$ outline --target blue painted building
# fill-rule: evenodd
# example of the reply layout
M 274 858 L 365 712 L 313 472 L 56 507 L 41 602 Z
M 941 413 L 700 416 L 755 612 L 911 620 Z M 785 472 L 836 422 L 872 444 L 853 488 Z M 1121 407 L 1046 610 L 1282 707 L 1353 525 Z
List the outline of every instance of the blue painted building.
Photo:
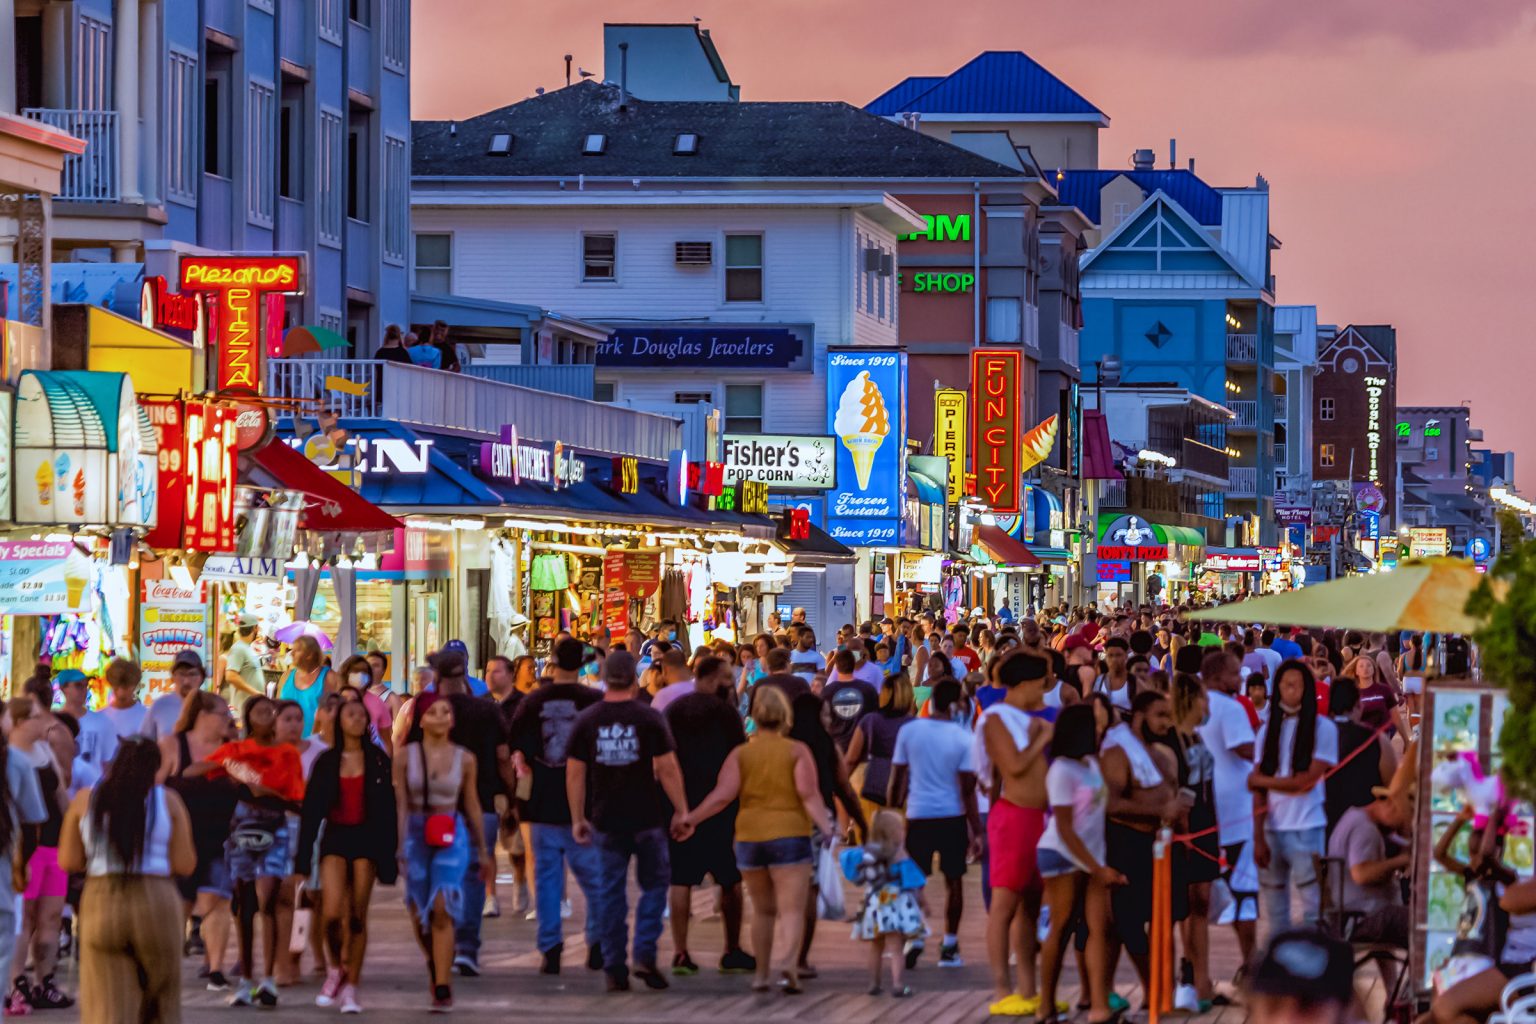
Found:
M 1274 342 L 1274 284 L 1269 255 L 1279 244 L 1269 232 L 1269 193 L 1262 177 L 1250 188 L 1215 189 L 1185 170 L 1155 171 L 1146 150 L 1137 170 L 1065 170 L 1056 181 L 1063 201 L 1083 211 L 1098 226 L 1096 242 L 1080 263 L 1084 326 L 1080 337 L 1085 386 L 1091 386 L 1101 364 L 1117 360 L 1119 379 L 1127 383 L 1171 383 L 1233 411 L 1231 424 L 1197 440 L 1228 451 L 1231 461 L 1224 507 L 1207 513 L 1238 520 L 1249 532 L 1247 543 L 1273 543 L 1274 449 L 1277 414 Z
M 358 356 L 372 352 L 385 324 L 408 318 L 410 90 L 410 0 L 75 0 L 71 3 L 0 0 L 0 112 L 24 114 L 88 140 L 87 152 L 68 161 L 53 213 L 52 259 L 144 263 L 148 273 L 172 274 L 180 252 L 304 252 L 310 272 L 307 292 L 289 299 L 287 322 L 321 324 L 348 336 Z M 0 223 L 0 264 L 14 261 L 15 231 Z

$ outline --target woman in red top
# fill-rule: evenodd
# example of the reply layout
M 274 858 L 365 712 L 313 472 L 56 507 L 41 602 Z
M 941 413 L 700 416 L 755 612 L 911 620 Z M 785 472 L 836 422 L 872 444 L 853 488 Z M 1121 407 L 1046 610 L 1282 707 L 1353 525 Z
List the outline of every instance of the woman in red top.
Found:
M 356 995 L 367 943 L 367 914 L 375 880 L 393 885 L 399 871 L 393 854 L 398 832 L 397 809 L 389 759 L 370 736 L 370 716 L 361 701 L 348 701 L 339 706 L 334 727 L 335 744 L 318 757 L 309 779 L 302 812 L 296 870 L 307 877 L 314 859 L 319 859 L 321 915 L 328 962 L 327 978 L 315 1002 L 322 1007 L 338 1003 L 343 1014 L 362 1011 Z

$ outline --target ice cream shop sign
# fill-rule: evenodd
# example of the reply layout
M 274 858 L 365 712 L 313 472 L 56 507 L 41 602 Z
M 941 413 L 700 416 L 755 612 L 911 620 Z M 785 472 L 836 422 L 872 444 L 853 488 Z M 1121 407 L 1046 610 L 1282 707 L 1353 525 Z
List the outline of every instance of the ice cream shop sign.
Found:
M 153 526 L 157 519 L 157 440 L 148 416 L 138 403 L 128 374 L 111 372 L 24 370 L 16 390 L 13 464 L 14 521 L 25 524 L 99 526 Z
M 828 521 L 856 545 L 895 537 L 903 511 L 905 472 L 906 353 L 887 350 L 859 348 L 829 350 L 827 366 L 827 401 L 828 433 L 834 437 L 834 481 L 828 500 Z

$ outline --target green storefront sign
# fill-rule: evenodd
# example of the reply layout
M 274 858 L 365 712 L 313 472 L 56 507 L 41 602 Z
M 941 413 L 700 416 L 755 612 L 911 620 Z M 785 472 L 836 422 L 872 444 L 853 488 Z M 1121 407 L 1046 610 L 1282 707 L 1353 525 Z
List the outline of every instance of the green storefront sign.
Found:
M 898 241 L 916 240 L 969 242 L 971 238 L 971 218 L 969 214 L 951 215 L 922 215 L 927 225 L 925 231 L 898 235 Z
M 966 272 L 918 272 L 910 275 L 910 287 L 906 287 L 908 274 L 898 274 L 898 287 L 902 290 L 916 292 L 968 293 L 972 290 L 975 279 L 973 274 Z

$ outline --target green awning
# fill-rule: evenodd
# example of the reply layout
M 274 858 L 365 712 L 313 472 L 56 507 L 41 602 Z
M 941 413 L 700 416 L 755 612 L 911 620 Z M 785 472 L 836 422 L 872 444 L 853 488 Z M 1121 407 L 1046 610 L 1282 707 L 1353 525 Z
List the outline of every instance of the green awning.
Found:
M 1193 528 L 1178 526 L 1163 526 L 1165 532 L 1169 542 L 1189 547 L 1203 548 L 1206 544 L 1206 539 L 1202 531 Z

